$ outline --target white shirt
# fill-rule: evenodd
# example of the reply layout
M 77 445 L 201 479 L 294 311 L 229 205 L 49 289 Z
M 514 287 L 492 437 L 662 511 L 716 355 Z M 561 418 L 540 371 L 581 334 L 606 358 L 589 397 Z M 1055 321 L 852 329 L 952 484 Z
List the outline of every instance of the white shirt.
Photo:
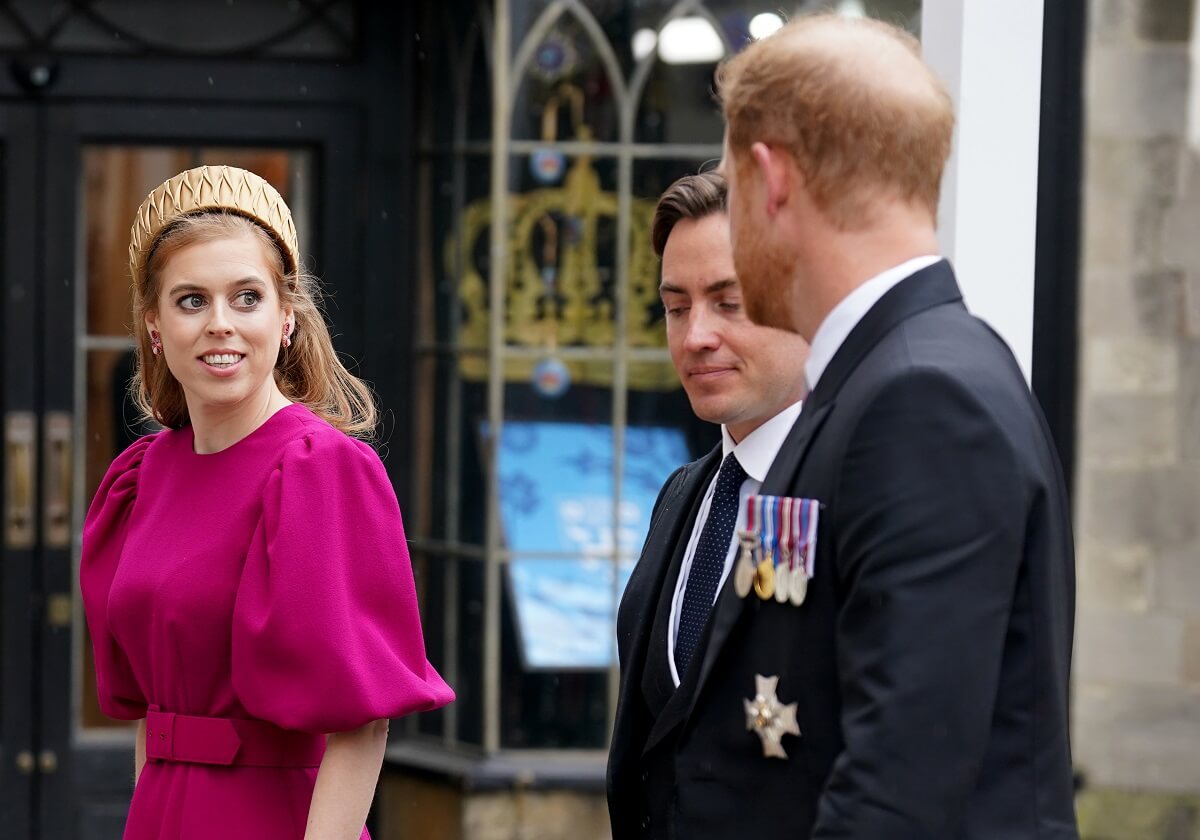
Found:
M 830 362 L 853 329 L 878 301 L 895 286 L 917 272 L 941 260 L 940 256 L 929 255 L 914 258 L 881 273 L 863 283 L 838 303 L 821 324 L 814 336 L 805 369 L 809 393 L 813 390 Z
M 714 604 L 732 567 L 738 547 L 737 532 L 745 528 L 746 498 L 757 493 L 780 449 L 800 414 L 801 403 L 797 402 L 782 411 L 750 433 L 739 443 L 735 444 L 726 428 L 722 425 L 722 460 L 732 451 L 747 476 L 740 488 L 737 520 L 727 553 L 723 571 L 714 596 Z M 683 601 L 683 596 L 700 535 L 707 519 L 718 476 L 714 474 L 703 498 L 685 553 L 673 597 L 667 640 L 668 662 L 675 687 L 681 683 L 674 658 L 674 650 Z

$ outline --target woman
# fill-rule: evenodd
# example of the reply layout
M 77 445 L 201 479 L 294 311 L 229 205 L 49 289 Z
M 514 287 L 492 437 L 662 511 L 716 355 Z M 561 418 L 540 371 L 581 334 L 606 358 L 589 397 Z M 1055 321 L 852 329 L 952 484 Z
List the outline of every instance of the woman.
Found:
M 454 695 L 426 659 L 400 513 L 387 474 L 373 449 L 353 437 L 371 432 L 376 416 L 369 391 L 338 360 L 315 300 L 314 281 L 301 271 L 291 213 L 277 192 L 254 173 L 229 167 L 202 167 L 179 174 L 148 195 L 133 225 L 130 253 L 139 368 L 132 385 L 136 402 L 165 430 L 138 440 L 113 462 L 92 504 L 84 528 L 80 586 L 94 649 L 100 706 L 109 717 L 139 721 L 136 745 L 136 785 L 124 838 L 367 838 L 363 827 L 382 762 L 388 718 L 446 705 Z

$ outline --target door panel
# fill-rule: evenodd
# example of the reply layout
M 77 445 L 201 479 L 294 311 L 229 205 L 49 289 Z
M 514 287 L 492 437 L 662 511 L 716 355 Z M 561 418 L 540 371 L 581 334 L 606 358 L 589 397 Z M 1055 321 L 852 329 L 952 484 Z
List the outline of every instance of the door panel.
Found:
M 34 151 L 34 111 L 27 107 L 10 106 L 0 109 L 0 218 L 5 220 L 0 230 L 0 412 L 5 440 L 0 453 L 0 508 L 4 513 L 3 532 L 0 536 L 0 822 L 4 836 L 20 840 L 30 839 L 37 780 L 34 707 L 36 600 L 35 572 L 36 513 L 31 517 L 26 502 L 37 498 L 35 365 L 30 357 L 34 346 L 36 299 L 36 254 L 33 235 L 38 214 Z

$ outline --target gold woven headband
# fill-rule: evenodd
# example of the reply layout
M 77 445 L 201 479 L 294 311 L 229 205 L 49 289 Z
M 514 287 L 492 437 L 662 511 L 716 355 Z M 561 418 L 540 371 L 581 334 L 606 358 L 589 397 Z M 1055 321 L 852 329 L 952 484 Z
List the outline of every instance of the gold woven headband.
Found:
M 139 283 L 149 255 L 163 230 L 173 222 L 183 217 L 209 211 L 222 210 L 239 214 L 257 223 L 269 232 L 280 246 L 287 272 L 295 271 L 299 264 L 299 252 L 296 232 L 290 210 L 278 192 L 263 178 L 247 170 L 228 166 L 201 166 L 181 173 L 165 182 L 149 194 L 138 210 L 131 231 L 129 258 L 131 277 Z

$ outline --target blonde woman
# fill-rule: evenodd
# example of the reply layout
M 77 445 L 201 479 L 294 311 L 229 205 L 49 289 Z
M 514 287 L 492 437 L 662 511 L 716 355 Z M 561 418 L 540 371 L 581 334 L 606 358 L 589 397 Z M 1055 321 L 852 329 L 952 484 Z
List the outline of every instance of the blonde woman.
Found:
M 84 530 L 80 587 L 94 647 L 100 706 L 111 718 L 138 720 L 135 791 L 124 836 L 129 840 L 184 838 L 367 838 L 364 825 L 383 758 L 388 719 L 445 705 L 454 695 L 426 659 L 400 509 L 376 451 L 360 440 L 376 425 L 371 395 L 339 362 L 316 302 L 314 281 L 301 270 L 291 212 L 272 186 L 246 170 L 209 166 L 183 172 L 150 193 L 134 221 L 130 250 L 138 360 L 133 395 L 145 414 L 165 428 L 132 444 L 110 467 L 90 508 Z

